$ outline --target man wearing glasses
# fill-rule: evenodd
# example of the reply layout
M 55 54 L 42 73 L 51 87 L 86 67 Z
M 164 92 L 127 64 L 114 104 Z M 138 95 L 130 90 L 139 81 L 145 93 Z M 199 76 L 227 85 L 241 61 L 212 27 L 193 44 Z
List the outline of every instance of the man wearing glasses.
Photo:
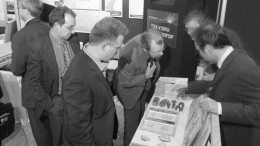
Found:
M 49 133 L 52 138 L 52 144 L 55 146 L 62 144 L 62 136 L 63 118 L 64 112 L 62 100 L 62 79 L 75 55 L 80 51 L 80 45 L 78 39 L 74 34 L 74 28 L 76 24 L 76 19 L 75 21 L 76 14 L 72 10 L 65 6 L 58 6 L 52 10 L 49 16 L 49 22 L 51 27 L 49 33 L 46 35 L 40 35 L 35 38 L 36 42 L 30 46 L 36 49 L 32 53 L 32 62 L 33 70 L 31 74 L 31 78 L 33 82 L 32 88 L 34 95 L 37 100 L 36 105 L 42 107 L 41 113 L 45 116 L 39 120 L 39 125 L 48 127 L 44 125 L 46 122 L 43 123 L 43 119 L 49 119 L 50 131 L 48 131 L 48 128 L 44 129 L 44 130 L 49 132 Z
M 124 145 L 128 146 L 135 132 L 144 113 L 145 109 L 145 103 L 147 96 L 147 94 L 151 88 L 152 84 L 155 84 L 159 76 L 160 67 L 159 63 L 159 59 L 163 54 L 165 48 L 164 41 L 160 32 L 153 29 L 149 29 L 143 33 L 136 36 L 126 43 L 126 44 L 120 52 L 119 57 L 119 61 L 117 71 L 116 69 L 114 78 L 115 84 L 115 90 L 118 97 L 124 107 L 125 124 L 124 127 Z
M 233 47 L 224 30 L 217 24 L 213 24 L 209 25 L 203 25 L 196 30 L 194 34 L 194 40 L 196 47 L 201 57 L 208 61 L 217 65 L 219 69 L 214 77 L 211 87 L 210 93 L 200 100 L 199 104 L 202 109 L 208 112 L 219 115 L 221 139 L 221 144 L 224 146 L 254 146 L 259 145 L 260 141 L 260 90 L 260 69 L 253 59 L 246 54 L 243 53 Z
M 63 79 L 63 88 L 64 110 L 64 144 L 67 146 L 112 146 L 113 134 L 114 128 L 115 106 L 113 100 L 113 95 L 110 87 L 103 73 L 102 73 L 107 66 L 107 62 L 115 56 L 118 50 L 123 44 L 124 37 L 128 32 L 127 26 L 120 21 L 111 17 L 105 17 L 95 24 L 89 36 L 89 43 L 76 55 L 68 69 Z

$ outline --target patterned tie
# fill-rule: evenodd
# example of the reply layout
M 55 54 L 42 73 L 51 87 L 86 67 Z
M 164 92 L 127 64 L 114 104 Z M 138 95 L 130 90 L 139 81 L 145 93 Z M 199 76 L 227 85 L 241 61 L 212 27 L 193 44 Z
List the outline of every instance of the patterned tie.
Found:
M 62 46 L 64 50 L 63 54 L 64 56 L 65 65 L 63 75 L 64 75 L 67 69 L 68 68 L 71 61 L 71 59 L 68 48 L 66 44 L 67 43 L 62 43 Z

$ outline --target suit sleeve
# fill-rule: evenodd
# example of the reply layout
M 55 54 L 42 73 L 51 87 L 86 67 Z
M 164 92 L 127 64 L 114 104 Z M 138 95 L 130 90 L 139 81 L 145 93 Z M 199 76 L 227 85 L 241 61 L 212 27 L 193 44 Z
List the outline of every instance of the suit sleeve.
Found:
M 69 41 L 70 44 L 73 51 L 75 55 L 80 51 L 80 44 L 79 39 L 77 34 L 75 34 L 77 33 L 73 34 Z
M 211 86 L 213 81 L 209 81 L 203 80 L 201 81 L 195 81 L 191 82 L 188 84 L 188 88 L 186 92 L 186 94 L 203 94 L 207 92 L 207 91 Z
M 14 75 L 19 76 L 23 76 L 26 71 L 27 62 L 28 58 L 27 51 L 28 50 L 26 42 L 24 38 L 25 37 L 20 36 L 20 34 L 19 32 L 15 34 L 12 40 L 11 47 L 12 45 L 12 61 L 10 66 L 11 70 L 12 71 Z
M 128 88 L 140 86 L 140 87 L 144 87 L 146 82 L 146 79 L 145 74 L 136 74 L 136 70 L 138 70 L 137 66 L 139 66 L 133 61 L 132 61 L 129 63 L 125 62 L 123 56 L 119 61 L 121 60 L 122 61 L 121 63 L 125 65 L 119 65 L 119 83 L 118 83 L 121 87 Z
M 258 126 L 260 125 L 260 79 L 259 74 L 255 72 L 250 72 L 248 75 L 248 71 L 244 71 L 239 74 L 240 75 L 236 78 L 233 90 L 236 94 L 236 97 L 232 97 L 238 101 L 239 102 L 221 102 L 222 106 L 222 114 L 221 119 L 225 121 L 228 121 L 236 123 L 251 125 Z
M 91 89 L 90 85 L 83 82 L 82 79 L 72 77 L 70 73 L 67 72 L 65 76 L 63 81 L 64 85 L 63 86 L 63 91 L 64 107 L 65 113 L 64 126 L 65 124 L 64 131 L 64 136 L 66 143 L 69 143 L 69 145 L 82 146 L 94 146 L 95 144 L 93 133 L 92 117 L 93 97 L 92 97 L 90 89 Z
M 39 104 L 45 109 L 49 111 L 53 106 L 54 105 L 52 100 L 50 96 L 45 91 L 42 82 L 42 52 L 40 47 L 44 46 L 41 39 L 41 43 L 40 41 L 36 41 L 31 44 L 31 59 L 31 64 L 30 79 L 32 83 L 32 87 L 34 95 Z

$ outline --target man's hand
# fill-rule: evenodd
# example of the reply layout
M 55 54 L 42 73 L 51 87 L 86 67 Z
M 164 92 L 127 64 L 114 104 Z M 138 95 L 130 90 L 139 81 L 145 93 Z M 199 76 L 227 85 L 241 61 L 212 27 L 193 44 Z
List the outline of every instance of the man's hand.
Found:
M 53 105 L 54 103 L 53 107 L 49 110 L 55 115 L 64 114 L 62 113 L 63 109 L 63 103 L 61 98 L 63 97 L 60 96 L 55 96 L 53 99 Z
M 218 103 L 214 100 L 210 98 L 206 97 L 207 98 L 201 98 L 199 102 L 200 103 L 200 107 L 206 111 L 209 112 L 216 114 L 218 114 Z
M 188 96 L 186 93 L 187 89 L 187 87 L 182 87 L 184 88 L 180 88 L 176 90 L 178 93 L 178 97 L 176 98 L 182 97 L 180 98 L 184 98 Z
M 150 67 L 151 63 L 150 61 L 147 66 L 147 69 L 145 75 L 146 79 L 149 79 L 153 77 L 153 74 L 156 68 L 156 66 L 154 62 L 153 63 L 152 67 L 151 65 Z

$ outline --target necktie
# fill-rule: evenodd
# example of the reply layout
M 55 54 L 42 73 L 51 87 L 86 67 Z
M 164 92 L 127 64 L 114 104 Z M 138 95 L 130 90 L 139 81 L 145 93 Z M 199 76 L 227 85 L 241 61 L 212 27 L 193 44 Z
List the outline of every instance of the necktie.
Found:
M 155 65 L 156 65 L 156 69 L 153 75 L 152 82 L 152 84 L 155 84 L 157 81 L 159 77 L 160 73 L 160 66 L 159 61 L 154 61 Z
M 106 73 L 107 67 L 103 67 L 105 68 L 102 70 L 102 72 L 105 78 L 106 76 L 107 78 L 107 71 Z
M 62 46 L 64 50 L 63 54 L 64 56 L 65 65 L 64 69 L 63 74 L 64 75 L 67 69 L 68 68 L 71 61 L 71 59 L 68 48 L 65 42 L 64 44 L 63 42 Z
M 222 73 L 222 70 L 220 69 L 218 69 L 215 74 L 214 79 L 213 79 L 211 87 L 209 89 L 209 97 L 213 98 L 213 96 L 215 92 L 215 88 L 217 80 L 218 80 Z

